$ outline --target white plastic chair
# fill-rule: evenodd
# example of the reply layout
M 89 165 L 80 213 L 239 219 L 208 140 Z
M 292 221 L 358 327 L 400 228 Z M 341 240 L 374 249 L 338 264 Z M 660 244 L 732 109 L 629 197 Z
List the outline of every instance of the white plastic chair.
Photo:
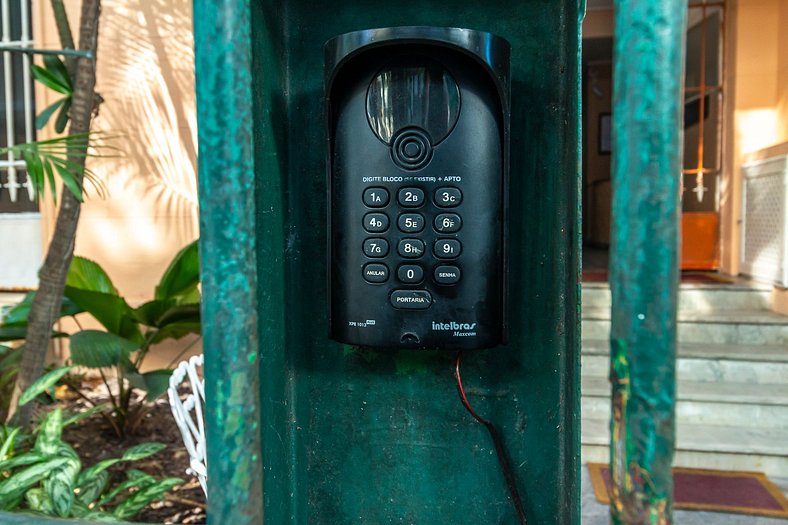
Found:
M 206 443 L 204 421 L 204 380 L 198 375 L 198 368 L 203 366 L 203 354 L 191 357 L 188 361 L 182 361 L 173 372 L 169 381 L 168 395 L 172 412 L 190 457 L 190 463 L 186 473 L 197 477 L 204 492 L 207 497 L 207 468 Z M 182 401 L 177 390 L 179 386 L 187 376 L 192 392 Z

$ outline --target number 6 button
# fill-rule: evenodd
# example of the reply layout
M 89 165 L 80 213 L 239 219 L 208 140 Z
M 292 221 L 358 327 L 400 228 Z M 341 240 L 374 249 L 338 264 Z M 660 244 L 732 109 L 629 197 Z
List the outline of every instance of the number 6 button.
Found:
M 455 239 L 441 239 L 436 241 L 434 247 L 434 253 L 437 258 L 446 259 L 456 258 L 460 255 L 461 249 L 461 243 Z

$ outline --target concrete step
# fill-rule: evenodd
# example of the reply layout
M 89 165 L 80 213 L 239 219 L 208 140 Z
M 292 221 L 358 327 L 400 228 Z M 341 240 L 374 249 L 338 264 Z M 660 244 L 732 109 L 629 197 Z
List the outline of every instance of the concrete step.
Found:
M 788 383 L 778 384 L 767 384 L 745 383 L 680 381 L 677 386 L 677 399 L 681 401 L 690 401 L 731 404 L 781 406 L 788 407 Z M 606 377 L 588 376 L 583 374 L 581 378 L 581 391 L 583 396 L 610 397 L 610 383 Z
M 737 310 L 730 310 L 721 312 L 715 311 L 710 312 L 682 311 L 678 313 L 678 340 L 683 343 L 702 343 L 748 345 L 788 345 L 788 317 L 767 311 Z M 605 308 L 589 308 L 584 307 L 582 311 L 582 340 L 597 340 L 610 338 L 610 310 Z
M 679 421 L 677 429 L 676 456 L 674 462 L 675 466 L 710 468 L 715 469 L 748 470 L 762 471 L 771 476 L 784 476 L 788 470 L 788 429 L 754 428 L 731 426 L 683 423 Z M 609 460 L 609 420 L 588 418 L 584 416 L 581 423 L 582 462 L 604 462 Z
M 677 378 L 680 383 L 684 381 L 740 383 L 771 384 L 788 384 L 788 362 L 780 362 L 761 360 L 739 360 L 712 358 L 694 358 L 682 357 L 680 353 L 677 362 Z M 583 374 L 589 376 L 608 377 L 610 362 L 608 355 L 589 354 L 584 352 L 581 358 Z
M 736 344 L 690 343 L 680 343 L 678 349 L 678 358 L 715 359 L 737 361 L 749 361 L 775 363 L 788 363 L 788 345 L 758 345 Z M 608 339 L 583 339 L 582 344 L 582 355 L 600 355 L 608 357 L 610 344 Z
M 691 400 L 679 399 L 676 404 L 676 419 L 679 424 L 696 424 L 726 426 L 745 426 L 756 425 L 763 428 L 788 430 L 788 405 L 784 405 L 769 403 L 733 403 L 725 401 Z M 583 395 L 581 399 L 581 413 L 584 418 L 601 419 L 609 418 L 611 411 L 610 396 Z
M 737 310 L 770 310 L 771 287 L 752 285 L 712 285 L 682 284 L 679 289 L 678 310 L 703 312 Z M 582 285 L 582 308 L 595 308 L 610 309 L 612 304 L 611 293 L 608 283 L 587 283 Z

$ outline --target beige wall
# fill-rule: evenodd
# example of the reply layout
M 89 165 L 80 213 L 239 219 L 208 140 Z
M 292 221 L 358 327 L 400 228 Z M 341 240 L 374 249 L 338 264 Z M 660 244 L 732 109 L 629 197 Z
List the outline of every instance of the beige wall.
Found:
M 92 128 L 119 136 L 111 142 L 123 151 L 123 158 L 90 161 L 90 166 L 105 182 L 109 195 L 102 199 L 93 190 L 83 206 L 75 249 L 76 253 L 96 260 L 106 268 L 121 293 L 132 302 L 140 302 L 152 296 L 154 286 L 172 256 L 183 246 L 198 236 L 198 216 L 196 179 L 196 134 L 191 0 L 103 0 L 98 55 L 97 90 L 105 100 Z M 38 45 L 49 48 L 60 47 L 48 2 L 36 2 L 34 30 Z M 66 0 L 71 23 L 76 34 L 79 18 L 79 0 Z M 57 98 L 52 92 L 38 87 L 37 99 L 39 109 Z M 47 221 L 47 238 L 51 233 L 53 210 L 45 206 Z
M 154 286 L 176 251 L 199 235 L 196 164 L 196 125 L 193 62 L 192 0 L 103 0 L 98 55 L 97 90 L 105 99 L 92 130 L 101 130 L 118 137 L 111 142 L 123 151 L 123 158 L 89 160 L 89 167 L 101 177 L 108 191 L 107 198 L 100 198 L 88 187 L 89 196 L 83 206 L 74 253 L 96 260 L 106 269 L 121 293 L 133 306 L 151 298 Z M 38 47 L 59 48 L 58 34 L 53 23 L 49 1 L 34 2 L 34 32 Z M 46 240 L 51 236 L 55 211 L 51 203 L 45 203 L 42 210 Z M 80 0 L 65 0 L 76 38 L 79 19 Z M 38 110 L 57 98 L 55 94 L 39 86 L 36 91 Z M 52 130 L 45 130 L 39 138 L 52 137 Z M 178 342 L 172 349 L 183 347 L 183 342 Z
M 788 140 L 788 34 L 784 29 L 788 23 L 788 3 L 783 0 L 729 0 L 726 22 L 726 74 L 727 104 L 724 142 L 725 152 L 721 199 L 722 236 L 721 263 L 723 271 L 734 274 L 739 273 L 740 229 L 742 189 L 741 167 L 744 160 L 759 155 L 760 151 L 776 147 Z

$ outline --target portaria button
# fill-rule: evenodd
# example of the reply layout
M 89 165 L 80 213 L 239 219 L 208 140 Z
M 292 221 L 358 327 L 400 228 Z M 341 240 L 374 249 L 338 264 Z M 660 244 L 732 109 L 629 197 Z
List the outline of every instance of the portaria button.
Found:
M 372 258 L 381 258 L 386 256 L 389 251 L 389 244 L 385 239 L 377 238 L 369 238 L 364 241 L 363 248 L 364 254 Z
M 384 188 L 374 187 L 372 188 L 368 188 L 364 191 L 363 198 L 363 203 L 369 207 L 376 208 L 385 207 L 389 201 L 389 192 Z
M 460 281 L 461 273 L 459 268 L 455 266 L 439 266 L 434 271 L 434 278 L 437 283 L 445 285 L 455 284 Z
M 363 219 L 363 224 L 366 231 L 373 233 L 385 232 L 389 226 L 389 219 L 387 215 L 383 213 L 367 213 Z
M 434 246 L 434 253 L 437 258 L 448 259 L 455 258 L 461 254 L 461 243 L 455 239 L 439 239 Z
M 454 213 L 444 213 L 437 215 L 434 221 L 434 226 L 435 230 L 441 233 L 453 233 L 458 231 L 461 229 L 462 223 L 460 216 Z
M 424 254 L 425 248 L 424 242 L 419 239 L 402 239 L 398 245 L 398 252 L 400 256 L 407 258 L 419 258 Z
M 451 187 L 444 187 L 436 190 L 434 194 L 434 201 L 437 206 L 446 208 L 458 206 L 462 201 L 462 194 L 459 189 Z
M 423 230 L 425 222 L 424 218 L 421 214 L 415 213 L 404 213 L 399 216 L 398 221 L 398 226 L 401 231 L 407 233 L 417 233 Z
M 364 266 L 363 271 L 363 275 L 365 280 L 371 283 L 382 283 L 387 281 L 389 276 L 389 271 L 386 265 L 378 263 L 369 263 Z
M 398 279 L 403 283 L 409 284 L 413 284 L 421 282 L 423 278 L 423 270 L 420 266 L 411 264 L 402 265 L 398 268 L 397 275 Z
M 430 307 L 432 303 L 432 298 L 429 292 L 425 290 L 395 290 L 390 297 L 390 302 L 393 307 L 400 309 L 426 309 Z
M 401 206 L 414 208 L 421 206 L 424 202 L 424 193 L 422 189 L 411 187 L 400 189 L 398 193 L 398 201 Z

